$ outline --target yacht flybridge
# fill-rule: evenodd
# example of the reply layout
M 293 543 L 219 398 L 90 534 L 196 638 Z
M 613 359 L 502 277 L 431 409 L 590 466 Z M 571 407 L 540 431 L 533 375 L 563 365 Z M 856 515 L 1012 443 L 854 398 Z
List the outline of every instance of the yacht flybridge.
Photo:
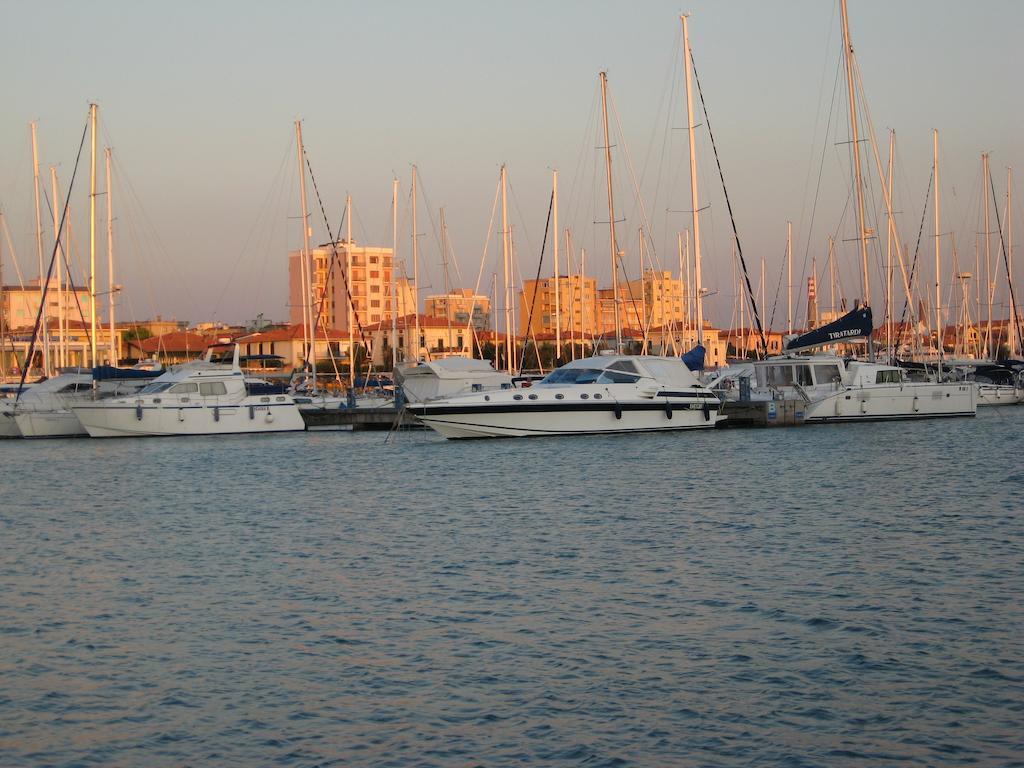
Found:
M 257 379 L 248 379 L 240 368 L 238 346 L 234 345 L 233 356 L 219 362 L 213 356 L 215 348 L 208 350 L 206 359 L 177 366 L 134 395 L 72 405 L 72 409 L 91 437 L 194 435 L 302 431 L 305 425 L 292 397 Z
M 409 411 L 446 438 L 512 437 L 671 431 L 710 428 L 725 417 L 719 414 L 720 400 L 702 384 L 678 357 L 608 355 L 576 360 L 552 371 L 547 377 L 529 387 L 482 391 L 408 406 Z

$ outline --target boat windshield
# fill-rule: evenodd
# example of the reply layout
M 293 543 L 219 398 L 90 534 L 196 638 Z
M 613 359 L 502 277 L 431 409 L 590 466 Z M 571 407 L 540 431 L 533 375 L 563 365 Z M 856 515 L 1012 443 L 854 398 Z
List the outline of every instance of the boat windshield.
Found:
M 596 383 L 604 371 L 598 369 L 567 367 L 554 370 L 543 379 L 539 384 L 589 384 Z
M 150 384 L 140 390 L 138 394 L 153 394 L 163 392 L 172 386 L 173 382 L 160 382 Z

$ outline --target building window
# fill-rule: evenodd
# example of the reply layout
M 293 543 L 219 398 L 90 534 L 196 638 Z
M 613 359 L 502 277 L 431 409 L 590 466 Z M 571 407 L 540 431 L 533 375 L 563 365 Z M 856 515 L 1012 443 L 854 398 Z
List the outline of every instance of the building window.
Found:
M 371 322 L 375 323 L 380 322 L 381 318 L 382 317 L 378 314 L 372 314 L 371 317 Z
M 380 306 L 380 301 L 376 299 L 374 299 L 370 301 L 370 306 L 374 308 L 379 308 Z
M 370 286 L 370 292 L 373 293 L 379 293 L 380 291 L 380 286 L 376 284 L 374 284 Z
M 376 270 L 371 270 L 370 272 L 370 276 L 372 279 L 375 278 L 379 278 L 380 273 Z

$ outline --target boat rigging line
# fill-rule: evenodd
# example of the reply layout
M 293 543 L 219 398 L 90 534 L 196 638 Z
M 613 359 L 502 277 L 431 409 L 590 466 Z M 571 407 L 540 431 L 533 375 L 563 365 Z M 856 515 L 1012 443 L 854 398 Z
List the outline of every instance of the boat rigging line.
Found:
M 914 253 L 914 257 L 910 267 L 910 272 L 907 278 L 907 284 L 909 288 L 913 289 L 917 262 L 920 250 L 921 241 L 923 234 L 923 230 L 927 216 L 928 205 L 931 195 L 934 177 L 934 166 L 930 172 L 925 200 L 922 209 L 922 215 Z M 910 302 L 910 297 L 908 296 L 905 301 L 898 327 L 902 328 L 906 318 Z
M 712 129 L 697 70 L 692 50 L 690 54 L 691 64 L 707 128 L 721 182 L 738 254 L 742 266 L 747 293 L 752 309 L 760 339 L 763 356 L 768 357 L 767 341 L 743 252 L 731 203 L 725 182 L 724 175 Z
M 1020 324 L 1017 317 L 1016 307 L 1017 307 L 1014 288 L 1008 258 L 1008 253 L 999 214 L 998 205 L 996 201 L 994 182 L 990 174 L 989 179 L 991 187 L 993 204 L 1003 257 L 1004 266 L 1006 270 L 1010 299 L 1010 315 L 1018 337 L 1019 349 L 1024 349 L 1024 336 L 1021 332 Z M 1011 329 L 1007 327 L 1007 338 Z M 991 319 L 988 326 L 991 333 Z M 1008 211 L 1007 216 L 1012 215 L 1012 211 Z
M 538 260 L 537 272 L 535 279 L 534 291 L 532 296 L 526 325 L 527 333 L 532 334 L 531 324 L 537 295 L 539 292 L 540 277 L 543 264 L 543 259 L 550 227 L 554 202 L 554 192 L 553 190 L 549 202 L 549 206 L 540 256 Z M 539 347 L 534 339 L 535 352 L 537 356 L 539 369 L 543 370 L 543 362 L 541 361 Z M 520 361 L 519 375 L 522 375 L 522 367 L 525 361 L 525 349 L 524 354 Z

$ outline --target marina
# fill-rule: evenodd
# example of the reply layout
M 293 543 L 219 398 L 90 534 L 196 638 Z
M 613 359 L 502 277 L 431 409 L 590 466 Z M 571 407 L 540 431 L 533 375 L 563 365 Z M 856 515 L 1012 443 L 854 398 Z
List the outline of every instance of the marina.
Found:
M 0 766 L 255 766 L 413 768 L 532 766 L 747 768 L 1024 766 L 1024 460 L 1024 327 L 1020 275 L 1024 102 L 1016 98 L 1024 4 L 862 0 L 770 5 L 754 0 L 591 4 L 357 3 L 70 4 L 42 0 L 11 5 L 0 33 L 0 59 L 9 71 L 0 134 Z

